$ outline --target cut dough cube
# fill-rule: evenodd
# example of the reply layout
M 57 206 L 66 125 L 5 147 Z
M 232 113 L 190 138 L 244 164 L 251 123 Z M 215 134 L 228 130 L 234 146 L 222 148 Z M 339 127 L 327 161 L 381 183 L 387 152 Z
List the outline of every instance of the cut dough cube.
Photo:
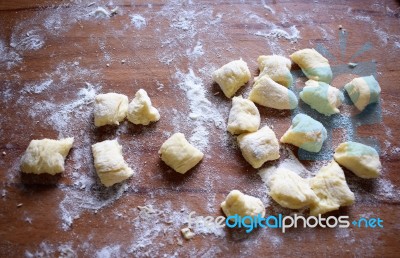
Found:
M 298 114 L 293 118 L 292 123 L 290 127 L 281 138 L 280 141 L 283 143 L 289 143 L 310 152 L 318 152 L 321 150 L 323 143 L 327 137 L 327 132 L 324 126 L 319 122 L 308 116 L 304 114 Z
M 280 156 L 279 151 L 279 143 L 274 132 L 267 126 L 265 126 L 256 132 L 242 134 L 238 136 L 238 143 L 241 150 L 242 154 L 246 161 L 250 163 L 254 168 L 258 168 L 262 166 L 267 161 L 279 159 Z
M 125 161 L 122 154 L 122 147 L 117 140 L 107 140 L 92 145 L 92 151 L 94 159 L 94 164 L 97 173 L 100 179 L 101 183 L 108 187 L 127 179 L 132 176 L 134 172 L 128 165 Z
M 349 83 L 344 86 L 344 87 L 357 109 L 361 111 L 369 104 L 378 102 L 380 95 L 381 89 L 378 83 L 372 75 L 370 76 L 360 77 L 354 79 Z
M 260 114 L 257 108 L 253 102 L 249 100 L 241 98 L 243 97 L 241 96 L 237 97 L 233 97 L 232 102 L 232 107 L 229 114 L 227 129 L 232 135 L 236 134 L 240 134 L 248 132 L 253 132 L 257 131 L 260 125 Z
M 310 207 L 310 215 L 315 216 L 339 209 L 340 206 L 348 206 L 354 203 L 355 199 L 354 193 L 350 190 L 347 184 L 343 171 L 338 164 L 333 160 L 331 163 L 326 166 L 322 167 L 316 176 L 310 179 L 310 186 L 317 196 L 318 200 Z
M 74 142 L 74 138 L 70 137 L 72 138 L 67 138 L 58 140 L 48 139 L 36 140 L 32 140 L 29 145 L 21 159 L 20 168 L 22 172 L 29 173 L 38 174 L 47 173 L 53 175 L 60 173 L 64 171 L 64 163 L 65 159 L 69 152 Z
M 127 115 L 128 107 L 128 97 L 122 94 L 112 93 L 107 93 L 105 94 L 100 94 L 96 96 L 95 101 L 94 114 L 94 118 L 95 126 L 99 127 L 105 125 L 119 125 L 119 122 L 123 121 Z
M 359 143 L 350 141 L 342 143 L 337 147 L 335 151 L 334 158 L 339 164 L 345 167 L 361 178 L 374 178 L 378 177 L 381 173 L 382 166 L 380 161 L 378 152 L 373 148 L 369 146 Z
M 244 194 L 238 190 L 232 190 L 227 196 L 225 200 L 221 203 L 221 207 L 224 213 L 227 217 L 236 215 L 236 214 L 243 218 L 244 216 L 256 217 L 259 213 L 263 218 L 265 215 L 265 207 L 260 199 L 255 197 Z
M 239 88 L 249 81 L 251 74 L 246 62 L 240 59 L 241 60 L 236 60 L 229 63 L 216 70 L 212 75 L 214 81 L 218 83 L 226 97 L 230 98 L 236 93 Z
M 285 168 L 278 168 L 274 174 L 271 177 L 268 183 L 270 189 L 269 194 L 273 200 L 283 207 L 293 209 L 300 209 L 310 205 L 315 202 L 317 198 L 315 194 L 311 189 L 306 179 L 301 178 L 299 175 L 292 171 Z
M 307 77 L 308 79 L 330 83 L 332 80 L 332 72 L 328 60 L 319 53 L 314 49 L 303 49 L 293 53 L 290 57 L 293 61 L 299 65 L 303 72 Z
M 172 168 L 177 172 L 183 174 L 198 164 L 202 159 L 204 155 L 202 152 L 193 146 L 187 141 L 182 133 L 176 133 L 163 143 L 159 151 L 161 158 L 166 164 Z
M 268 75 L 272 80 L 286 87 L 290 87 L 293 82 L 293 78 L 290 72 L 291 66 L 291 60 L 285 57 L 277 55 L 263 55 L 259 56 L 257 60 L 259 65 L 260 74 L 258 78 L 260 78 L 264 75 Z
M 140 88 L 135 95 L 135 98 L 131 102 L 128 107 L 127 119 L 134 124 L 148 125 L 150 122 L 154 122 L 160 120 L 160 115 L 157 109 L 153 107 L 150 99 L 148 96 L 146 91 Z
M 312 80 L 309 80 L 305 83 L 306 85 L 300 93 L 300 97 L 305 103 L 309 104 L 312 108 L 316 110 L 320 113 L 329 116 L 340 112 L 338 108 L 342 103 L 344 99 L 343 93 L 338 89 L 329 85 L 329 84 Z
M 287 88 L 275 82 L 267 75 L 263 75 L 262 77 L 257 79 L 249 95 L 249 99 L 254 102 L 260 105 L 272 108 L 279 109 L 293 109 L 297 107 L 298 103 L 297 98 L 293 92 Z

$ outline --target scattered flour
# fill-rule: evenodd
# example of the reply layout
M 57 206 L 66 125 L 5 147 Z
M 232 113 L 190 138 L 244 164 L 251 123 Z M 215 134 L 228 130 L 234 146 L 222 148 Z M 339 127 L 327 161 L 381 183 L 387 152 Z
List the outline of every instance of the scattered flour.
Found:
M 25 27 L 22 27 L 18 26 L 17 28 L 13 30 L 13 34 L 11 35 L 11 39 L 10 46 L 18 51 L 28 51 L 33 50 L 31 51 L 37 50 L 41 48 L 45 45 L 45 38 L 44 34 L 45 34 L 43 30 L 39 28 L 29 29 L 30 30 L 22 29 L 20 29 Z
M 175 76 L 179 82 L 178 87 L 185 92 L 187 98 L 189 103 L 190 112 L 188 116 L 192 120 L 191 124 L 193 128 L 192 130 L 192 134 L 189 141 L 202 150 L 206 150 L 209 146 L 209 138 L 210 126 L 213 126 L 219 129 L 225 129 L 225 120 L 219 112 L 216 106 L 207 99 L 206 92 L 202 79 L 196 76 L 193 70 L 190 68 L 188 74 L 178 70 Z
M 146 20 L 142 15 L 138 14 L 134 14 L 130 15 L 131 20 L 131 24 L 137 29 L 143 29 L 147 24 Z
M 53 82 L 53 80 L 52 79 L 48 79 L 44 81 L 39 83 L 40 84 L 32 84 L 30 83 L 23 88 L 25 89 L 22 89 L 21 93 L 33 93 L 37 94 L 42 92 L 49 88 Z

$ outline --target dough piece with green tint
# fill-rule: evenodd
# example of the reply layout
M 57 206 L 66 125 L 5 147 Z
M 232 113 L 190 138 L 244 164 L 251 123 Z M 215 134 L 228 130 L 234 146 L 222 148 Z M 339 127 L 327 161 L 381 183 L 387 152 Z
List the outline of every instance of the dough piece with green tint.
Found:
M 92 151 L 94 159 L 94 165 L 97 173 L 100 179 L 101 183 L 108 187 L 127 179 L 132 176 L 134 172 L 128 165 L 125 161 L 122 154 L 122 147 L 117 140 L 106 140 L 92 145 Z
M 290 170 L 283 168 L 279 168 L 271 177 L 268 183 L 270 189 L 269 194 L 273 200 L 283 207 L 293 209 L 300 209 L 310 205 L 316 201 L 317 197 L 311 189 L 307 181 L 294 172 Z
M 339 209 L 339 207 L 352 205 L 354 203 L 355 199 L 354 193 L 350 190 L 347 184 L 344 173 L 340 166 L 333 160 L 331 163 L 326 166 L 323 166 L 319 171 L 316 176 L 310 179 L 310 184 L 311 188 L 315 193 L 318 198 L 316 202 L 310 207 L 310 215 L 315 216 Z
M 292 144 L 307 151 L 312 152 L 318 152 L 321 150 L 323 143 L 327 137 L 327 132 L 324 126 L 319 122 L 315 120 L 307 115 L 303 114 L 298 114 L 293 118 L 292 123 L 290 127 L 281 138 L 280 141 L 283 143 L 287 143 Z
M 293 92 L 287 88 L 277 83 L 271 79 L 268 75 L 265 75 L 257 79 L 249 95 L 249 99 L 254 102 L 260 105 L 272 108 L 279 109 L 293 109 L 297 107 L 298 103 L 297 98 Z
M 381 89 L 378 82 L 376 80 L 371 74 L 370 76 L 360 77 L 354 79 L 349 83 L 344 86 L 344 87 L 351 99 L 354 104 L 358 110 L 363 111 L 366 106 L 372 103 L 378 102 L 380 95 Z
M 204 155 L 202 152 L 190 144 L 182 133 L 176 133 L 173 135 L 163 143 L 159 151 L 161 158 L 166 164 L 172 168 L 177 172 L 183 174 L 198 164 L 202 159 Z
M 339 164 L 348 169 L 358 176 L 362 178 L 374 178 L 378 177 L 381 173 L 382 166 L 380 161 L 378 152 L 373 148 L 369 146 L 359 143 L 350 141 L 342 143 L 337 147 L 335 151 L 334 158 Z
M 246 216 L 254 217 L 260 214 L 263 218 L 265 215 L 265 207 L 260 199 L 255 197 L 244 194 L 238 190 L 232 190 L 227 196 L 225 200 L 221 203 L 221 207 L 224 213 L 227 217 L 232 216 L 237 214 L 242 218 Z
M 308 79 L 330 83 L 332 80 L 332 72 L 328 60 L 319 53 L 314 49 L 307 49 L 309 48 L 297 51 L 290 56 L 293 62 L 297 63 L 300 67 L 305 75 L 306 75 Z
M 21 159 L 21 163 L 20 167 L 22 172 L 27 173 L 39 174 L 46 173 L 53 175 L 60 173 L 64 171 L 64 163 L 65 159 L 69 152 L 74 142 L 74 138 L 70 137 L 72 138 L 68 138 L 57 140 L 50 139 L 32 140 L 29 145 Z
M 264 75 L 268 75 L 272 80 L 286 87 L 290 87 L 293 82 L 293 78 L 290 72 L 291 66 L 291 60 L 285 57 L 277 55 L 263 55 L 258 57 L 257 61 L 259 66 L 260 74 L 258 78 L 260 78 Z
M 258 168 L 262 166 L 265 162 L 278 159 L 280 157 L 279 150 L 279 143 L 274 132 L 266 125 L 256 132 L 251 133 L 247 133 L 239 135 L 237 139 L 243 156 L 247 162 L 249 162 L 254 168 Z
M 160 119 L 160 115 L 157 109 L 153 107 L 150 99 L 145 90 L 139 89 L 136 93 L 134 98 L 128 106 L 127 119 L 134 124 L 148 125 L 151 122 L 155 122 Z
M 95 99 L 94 110 L 94 120 L 95 126 L 99 127 L 106 125 L 119 125 L 119 122 L 123 121 L 127 115 L 128 107 L 128 97 L 122 94 L 112 93 L 107 93 L 105 94 L 101 94 L 97 95 Z
M 245 133 L 249 132 L 253 132 L 257 131 L 260 125 L 260 114 L 255 104 L 251 101 L 247 99 L 243 99 L 241 95 L 238 97 L 233 97 L 232 102 L 232 107 L 229 114 L 227 129 L 232 135 Z
M 249 81 L 251 74 L 246 62 L 240 59 L 241 60 L 236 60 L 228 63 L 223 66 L 215 71 L 212 75 L 214 81 L 218 83 L 226 97 L 230 98 L 236 93 L 239 88 Z
M 329 116 L 340 112 L 338 108 L 342 103 L 344 99 L 343 93 L 338 89 L 329 85 L 329 84 L 312 80 L 309 80 L 305 83 L 306 85 L 300 93 L 300 97 L 305 103 L 309 104 L 312 108 L 316 110 L 320 113 Z

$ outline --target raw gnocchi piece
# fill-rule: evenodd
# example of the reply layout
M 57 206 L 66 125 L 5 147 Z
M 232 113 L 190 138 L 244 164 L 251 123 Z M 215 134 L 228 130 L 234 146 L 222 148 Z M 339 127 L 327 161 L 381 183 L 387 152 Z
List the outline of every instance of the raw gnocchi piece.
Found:
M 218 83 L 226 97 L 230 98 L 236 93 L 238 89 L 249 81 L 251 74 L 246 62 L 240 59 L 240 60 L 231 61 L 215 71 L 212 75 L 214 81 Z
M 125 161 L 122 154 L 122 147 L 117 140 L 106 140 L 92 145 L 92 151 L 94 159 L 94 165 L 97 173 L 100 179 L 101 183 L 108 187 L 127 179 L 132 176 L 134 172 L 128 165 Z
M 259 130 L 255 132 L 242 134 L 238 136 L 238 143 L 241 150 L 242 154 L 246 161 L 250 163 L 254 168 L 258 168 L 262 166 L 265 162 L 278 159 L 280 157 L 279 150 L 279 143 L 274 132 L 267 126 L 265 126 Z
M 369 146 L 359 143 L 350 141 L 342 143 L 337 147 L 335 151 L 334 158 L 339 164 L 345 167 L 361 178 L 374 178 L 378 177 L 381 173 L 382 166 L 380 161 L 378 152 L 373 148 Z
M 297 107 L 298 103 L 297 98 L 293 92 L 285 87 L 275 82 L 274 82 L 269 76 L 265 75 L 257 79 L 249 95 L 249 99 L 254 102 L 260 105 L 272 108 L 279 109 L 293 109 Z
M 22 172 L 29 173 L 38 174 L 47 173 L 53 175 L 60 173 L 64 171 L 64 163 L 65 159 L 73 145 L 74 138 L 70 137 L 72 138 L 68 138 L 57 140 L 50 139 L 32 140 L 29 145 L 21 159 L 20 168 Z
M 265 207 L 261 200 L 255 197 L 244 194 L 238 190 L 232 190 L 227 196 L 225 200 L 221 203 L 221 207 L 224 213 L 227 217 L 232 216 L 237 214 L 242 218 L 246 216 L 254 217 L 260 214 L 263 218 L 265 215 Z
M 325 82 L 326 83 L 330 83 L 332 80 L 332 72 L 328 60 L 319 53 L 314 49 L 310 49 L 306 48 L 295 52 L 290 56 L 293 62 L 297 63 L 300 67 L 305 75 L 306 75 L 308 79 Z
M 119 122 L 123 121 L 127 115 L 128 107 L 128 97 L 122 94 L 112 93 L 107 93 L 105 94 L 100 94 L 96 96 L 95 101 L 94 114 L 94 118 L 95 126 L 99 127 L 105 125 L 119 125 Z
M 264 75 L 268 75 L 272 80 L 286 87 L 290 87 L 293 82 L 293 78 L 290 72 L 291 66 L 291 60 L 285 57 L 277 55 L 263 55 L 259 56 L 257 60 L 259 65 L 260 74 L 258 78 L 260 78 Z
M 338 89 L 329 85 L 329 84 L 312 80 L 309 80 L 305 83 L 306 85 L 300 93 L 300 97 L 305 103 L 309 104 L 312 108 L 316 110 L 320 113 L 326 115 L 324 116 L 329 116 L 340 112 L 338 108 L 342 103 L 344 99 L 343 93 Z
M 348 206 L 353 204 L 355 200 L 354 194 L 349 188 L 346 181 L 343 170 L 340 167 L 335 161 L 333 161 L 326 166 L 322 167 L 319 171 L 316 176 L 310 179 L 310 185 L 312 190 L 314 191 L 318 198 L 316 202 L 310 206 L 310 215 L 315 216 L 339 209 L 340 206 Z
M 159 151 L 161 158 L 166 164 L 172 168 L 177 172 L 183 174 L 198 164 L 202 159 L 204 155 L 202 152 L 193 146 L 187 141 L 182 133 L 176 133 L 173 135 L 163 143 Z
M 128 106 L 127 119 L 134 124 L 148 125 L 150 122 L 154 122 L 160 120 L 160 115 L 157 109 L 153 107 L 150 99 L 146 91 L 140 88 L 136 93 L 134 98 Z
M 300 209 L 310 205 L 315 202 L 317 198 L 315 194 L 311 189 L 307 181 L 294 172 L 285 168 L 279 168 L 271 177 L 268 183 L 269 187 L 269 194 L 273 200 L 283 207 L 293 209 Z
M 279 142 L 285 143 L 289 143 L 310 152 L 318 152 L 321 150 L 323 143 L 327 137 L 327 132 L 324 126 L 319 122 L 308 116 L 304 114 L 298 114 L 293 118 L 292 123 L 290 127 L 281 138 Z
M 354 104 L 358 110 L 363 111 L 366 106 L 372 103 L 378 102 L 380 95 L 381 89 L 378 82 L 376 80 L 372 75 L 369 76 L 361 77 L 353 79 L 350 83 L 346 84 L 344 87 L 351 99 Z
M 257 108 L 253 102 L 247 99 L 243 99 L 241 95 L 240 97 L 233 97 L 232 102 L 232 107 L 229 114 L 227 129 L 232 135 L 245 133 L 248 132 L 253 132 L 257 131 L 260 125 L 260 114 Z

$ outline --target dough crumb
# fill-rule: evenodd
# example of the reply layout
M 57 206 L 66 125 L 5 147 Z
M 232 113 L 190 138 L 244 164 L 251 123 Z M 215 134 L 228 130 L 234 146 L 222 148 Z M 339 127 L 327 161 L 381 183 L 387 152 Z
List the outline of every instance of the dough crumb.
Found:
M 23 206 L 23 203 L 19 203 L 18 205 L 17 203 L 17 208 L 19 208 Z
M 190 230 L 192 229 L 185 227 L 187 228 L 182 228 L 181 231 L 182 234 L 185 239 L 188 240 L 194 237 L 195 235 L 195 233 Z

